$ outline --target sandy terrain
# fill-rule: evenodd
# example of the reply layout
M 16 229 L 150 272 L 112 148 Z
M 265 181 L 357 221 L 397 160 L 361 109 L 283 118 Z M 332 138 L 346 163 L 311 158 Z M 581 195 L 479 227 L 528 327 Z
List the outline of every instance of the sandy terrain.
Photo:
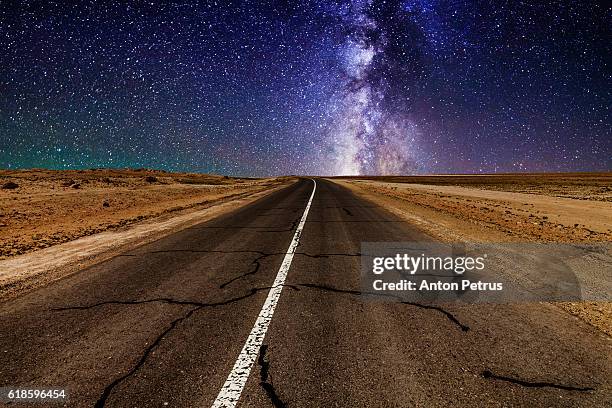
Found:
M 612 241 L 612 173 L 598 174 L 461 176 L 385 177 L 345 178 L 333 180 L 350 188 L 356 193 L 377 203 L 417 225 L 429 234 L 447 242 L 459 241 L 482 242 L 546 242 L 583 243 Z M 559 303 L 559 306 L 612 336 L 612 303 L 602 302 Z
M 0 260 L 104 231 L 121 228 L 143 220 L 183 210 L 203 208 L 223 199 L 236 198 L 242 195 L 267 189 L 282 181 L 277 179 L 265 179 L 257 180 L 228 178 L 221 176 L 173 173 L 145 170 L 102 170 L 68 171 L 29 170 L 25 171 L 0 171 L 0 207 Z
M 375 180 L 396 183 L 460 186 L 478 189 L 525 193 L 577 199 L 583 200 L 612 201 L 611 173 L 561 173 L 533 174 L 520 174 L 472 175 L 416 176 L 356 177 L 342 177 L 346 179 Z
M 589 191 L 601 191 L 606 187 L 594 186 L 589 190 L 586 185 L 582 187 L 583 195 L 579 198 L 559 197 L 551 192 L 558 190 L 550 188 L 551 184 L 539 184 L 528 189 L 530 193 L 518 193 L 511 183 L 495 183 L 491 189 L 483 189 L 481 180 L 477 187 L 465 187 L 468 183 L 462 180 L 461 186 L 422 184 L 428 180 L 418 180 L 422 183 L 407 183 L 384 179 L 384 181 L 350 179 L 341 182 L 364 193 L 368 193 L 383 199 L 388 207 L 394 200 L 403 209 L 409 211 L 412 215 L 423 219 L 425 229 L 442 239 L 451 240 L 456 239 L 456 233 L 472 241 L 495 242 L 513 241 L 524 242 L 602 242 L 612 240 L 612 201 L 608 201 L 608 197 L 600 196 L 593 200 L 586 199 L 593 195 Z M 509 185 L 508 191 L 499 190 L 505 185 Z M 608 178 L 608 182 L 612 187 L 612 174 Z M 449 177 L 440 177 L 447 181 Z

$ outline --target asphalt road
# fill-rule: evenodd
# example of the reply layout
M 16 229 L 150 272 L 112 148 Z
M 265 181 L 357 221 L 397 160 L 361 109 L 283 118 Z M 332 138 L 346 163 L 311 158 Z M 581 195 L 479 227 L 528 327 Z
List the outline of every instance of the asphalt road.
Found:
M 481 406 L 612 407 L 612 341 L 602 333 L 553 306 L 542 304 L 433 306 L 369 301 L 360 296 L 360 242 L 365 241 L 399 241 L 432 240 L 405 222 L 333 183 L 320 179 L 280 297 L 258 355 L 239 400 L 239 407 L 412 407 Z M 216 399 L 248 337 L 277 274 L 313 190 L 313 181 L 305 179 L 233 212 L 136 249 L 9 302 L 0 304 L 0 386 L 27 387 L 64 386 L 70 391 L 67 406 L 148 407 L 210 407 Z

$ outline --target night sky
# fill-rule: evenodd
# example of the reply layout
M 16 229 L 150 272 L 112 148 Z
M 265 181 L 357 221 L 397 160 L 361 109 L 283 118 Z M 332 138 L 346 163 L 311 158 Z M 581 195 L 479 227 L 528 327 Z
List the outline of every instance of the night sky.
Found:
M 0 168 L 48 167 L 53 168 L 138 167 L 256 176 L 284 174 L 379 174 L 612 170 L 610 39 L 611 6 L 589 1 L 308 1 L 185 1 L 82 2 L 0 1 Z

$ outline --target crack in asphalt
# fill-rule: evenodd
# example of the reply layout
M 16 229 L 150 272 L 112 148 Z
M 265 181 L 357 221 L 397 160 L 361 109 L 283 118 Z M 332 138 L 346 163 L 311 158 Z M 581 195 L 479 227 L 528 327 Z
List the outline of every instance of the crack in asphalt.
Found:
M 259 351 L 258 363 L 260 367 L 260 386 L 263 388 L 274 407 L 279 408 L 283 408 L 287 406 L 280 398 L 277 393 L 274 387 L 272 377 L 270 373 L 270 363 L 266 356 L 268 345 L 262 344 Z
M 269 287 L 261 287 L 251 288 L 247 294 L 240 296 L 217 302 L 206 303 L 202 302 L 185 300 L 177 300 L 170 298 L 157 298 L 141 300 L 112 300 L 100 302 L 88 305 L 59 307 L 48 309 L 51 311 L 84 310 L 107 305 L 136 305 L 152 303 L 162 303 L 185 306 L 194 306 L 199 308 L 224 306 L 230 304 L 243 300 L 252 296 L 261 291 L 273 289 L 274 285 Z M 299 291 L 296 285 L 285 284 L 284 286 Z
M 219 287 L 221 289 L 234 282 L 247 276 L 255 274 L 260 270 L 261 266 L 261 260 L 268 257 L 282 254 L 278 253 L 273 253 L 269 254 L 265 253 L 262 253 L 252 261 L 251 265 L 253 266 L 251 270 L 247 272 L 237 276 L 223 283 Z
M 462 331 L 466 332 L 470 330 L 469 326 L 462 323 L 450 312 L 439 306 L 424 304 L 421 303 L 404 301 L 398 296 L 390 294 L 370 292 L 365 292 L 354 290 L 340 289 L 325 285 L 307 284 L 294 284 L 294 286 L 311 288 L 320 290 L 353 295 L 371 295 L 379 297 L 386 297 L 399 300 L 400 304 L 410 305 L 416 307 L 429 310 L 434 310 L 439 312 L 446 316 L 446 318 L 459 327 Z
M 559 389 L 569 391 L 577 391 L 582 392 L 593 391 L 596 389 L 592 387 L 581 387 L 571 386 L 559 384 L 548 382 L 533 382 L 511 377 L 503 376 L 495 374 L 488 370 L 484 370 L 480 375 L 486 379 L 491 379 L 503 381 L 508 382 L 526 387 L 535 388 L 546 388 L 546 387 Z
M 134 374 L 142 367 L 153 350 L 158 347 L 162 340 L 180 323 L 190 318 L 194 313 L 207 307 L 214 307 L 221 306 L 240 301 L 250 297 L 263 290 L 269 290 L 274 287 L 262 287 L 258 288 L 252 288 L 249 293 L 244 295 L 219 302 L 207 303 L 192 301 L 184 301 L 167 298 L 160 298 L 137 301 L 107 301 L 85 306 L 73 306 L 49 309 L 53 311 L 84 310 L 107 305 L 135 305 L 159 302 L 184 306 L 187 305 L 193 307 L 191 309 L 171 322 L 169 326 L 146 348 L 134 366 L 124 374 L 114 380 L 108 385 L 107 385 L 93 407 L 97 408 L 101 408 L 105 406 L 106 402 L 116 387 Z M 293 285 L 282 285 L 298 291 L 301 290 Z M 262 387 L 268 392 L 267 388 L 273 388 L 271 384 Z M 279 407 L 285 405 L 278 405 Z
M 297 228 L 302 218 L 302 216 L 295 218 L 291 225 L 289 231 L 293 231 L 297 230 Z
M 94 405 L 95 408 L 100 408 L 104 407 L 114 388 L 131 376 L 145 363 L 149 355 L 160 343 L 166 335 L 170 332 L 181 322 L 189 318 L 194 313 L 203 307 L 195 307 L 188 311 L 187 313 L 171 322 L 168 328 L 157 337 L 145 350 L 135 365 L 125 374 L 117 378 L 108 385 L 107 385 Z
M 231 254 L 238 254 L 242 253 L 259 255 L 251 262 L 251 269 L 243 274 L 236 276 L 221 284 L 218 288 L 224 288 L 230 284 L 247 276 L 255 274 L 260 270 L 262 260 L 268 257 L 275 256 L 286 255 L 286 252 L 267 253 L 263 251 L 255 250 L 202 250 L 180 249 L 170 249 L 166 250 L 161 250 L 149 251 L 138 254 L 120 254 L 119 257 L 132 257 L 143 256 L 149 254 L 159 254 L 180 252 L 189 253 L 208 253 Z M 354 257 L 360 257 L 362 253 L 335 253 L 311 254 L 304 252 L 295 252 L 294 255 L 299 255 L 314 258 L 326 258 L 339 256 Z M 301 240 L 296 247 L 296 249 L 300 247 Z
M 237 276 L 221 284 L 219 287 L 223 288 L 230 284 L 247 276 L 252 275 L 256 273 L 260 270 L 261 266 L 261 261 L 266 258 L 272 256 L 286 255 L 286 252 L 273 253 L 269 253 L 257 252 L 261 254 L 252 261 L 253 268 L 247 272 Z M 294 255 L 300 255 L 312 258 L 327 258 L 337 256 L 358 257 L 362 255 L 360 253 L 352 254 L 337 253 L 315 254 L 311 254 L 304 252 L 295 252 Z M 296 249 L 300 247 L 302 241 L 298 241 L 298 246 L 297 244 Z

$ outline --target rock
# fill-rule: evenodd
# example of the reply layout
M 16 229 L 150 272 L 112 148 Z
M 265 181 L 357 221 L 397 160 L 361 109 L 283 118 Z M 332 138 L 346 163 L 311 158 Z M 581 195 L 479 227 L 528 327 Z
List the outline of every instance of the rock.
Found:
M 7 182 L 2 185 L 2 189 L 15 189 L 19 187 L 19 186 L 17 183 L 10 181 L 8 182 Z
M 108 201 L 104 201 L 102 205 L 104 207 L 110 207 L 110 203 Z
M 158 181 L 157 177 L 153 176 L 146 176 L 145 179 L 146 182 L 150 183 L 154 183 Z
M 80 184 L 78 183 L 76 183 L 71 186 L 73 189 L 80 189 Z

